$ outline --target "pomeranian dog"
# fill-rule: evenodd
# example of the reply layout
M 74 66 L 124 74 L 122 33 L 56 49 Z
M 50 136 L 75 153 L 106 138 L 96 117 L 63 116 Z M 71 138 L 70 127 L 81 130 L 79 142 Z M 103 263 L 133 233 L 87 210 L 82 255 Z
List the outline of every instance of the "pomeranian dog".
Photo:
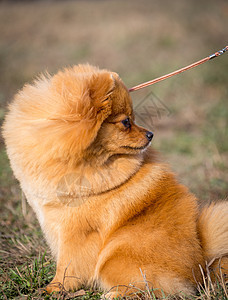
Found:
M 178 183 L 168 166 L 158 160 L 155 153 L 149 146 L 153 137 L 153 133 L 135 124 L 131 98 L 127 89 L 117 74 L 88 65 L 78 65 L 60 72 L 53 76 L 42 76 L 31 85 L 26 85 L 16 96 L 10 107 L 3 126 L 3 132 L 12 168 L 30 205 L 34 210 L 57 263 L 56 275 L 53 280 L 47 287 L 47 292 L 78 289 L 82 285 L 91 286 L 96 285 L 107 292 L 106 297 L 111 298 L 125 295 L 150 287 L 158 297 L 163 294 L 194 294 L 197 283 L 202 281 L 201 270 L 206 268 L 206 263 L 215 269 L 220 257 L 223 257 L 222 268 L 228 269 L 228 202 L 223 201 L 209 205 L 201 211 L 198 207 L 197 199 L 182 185 Z

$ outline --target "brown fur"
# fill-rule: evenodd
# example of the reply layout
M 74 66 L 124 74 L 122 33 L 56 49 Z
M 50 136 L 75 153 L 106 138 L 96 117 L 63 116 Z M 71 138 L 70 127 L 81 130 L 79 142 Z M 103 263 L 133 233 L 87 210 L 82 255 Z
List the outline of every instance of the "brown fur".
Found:
M 30 204 L 36 213 L 44 233 L 57 262 L 57 271 L 52 283 L 46 288 L 50 292 L 60 289 L 53 283 L 63 283 L 66 290 L 77 289 L 81 284 L 91 285 L 95 283 L 107 291 L 116 285 L 119 294 L 124 294 L 127 286 L 131 284 L 141 289 L 145 288 L 145 278 L 150 288 L 162 289 L 166 293 L 193 293 L 196 281 L 201 281 L 199 266 L 205 267 L 205 262 L 227 254 L 228 250 L 228 202 L 210 205 L 200 216 L 196 198 L 183 186 L 178 183 L 168 166 L 158 160 L 155 153 L 148 145 L 147 130 L 135 124 L 131 98 L 126 88 L 116 73 L 98 69 L 89 65 L 80 65 L 63 71 L 52 77 L 42 77 L 31 85 L 27 85 L 16 96 L 11 105 L 3 127 L 3 131 L 12 168 Z M 129 116 L 132 128 L 126 128 L 121 122 Z M 160 296 L 158 289 L 155 293 Z

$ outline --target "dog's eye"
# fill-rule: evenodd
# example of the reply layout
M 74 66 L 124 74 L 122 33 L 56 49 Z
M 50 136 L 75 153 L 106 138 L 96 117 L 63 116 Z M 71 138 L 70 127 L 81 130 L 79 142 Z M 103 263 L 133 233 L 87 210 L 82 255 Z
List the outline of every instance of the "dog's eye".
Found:
M 127 118 L 123 120 L 122 123 L 126 128 L 131 128 L 131 125 L 130 120 L 131 119 Z

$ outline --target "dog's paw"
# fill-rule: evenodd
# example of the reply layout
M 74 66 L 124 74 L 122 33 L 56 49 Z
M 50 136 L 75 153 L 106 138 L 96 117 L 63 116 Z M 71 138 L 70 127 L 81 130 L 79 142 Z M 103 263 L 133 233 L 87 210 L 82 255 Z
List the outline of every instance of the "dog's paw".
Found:
M 52 282 L 46 286 L 45 291 L 45 292 L 49 294 L 53 292 L 62 292 L 64 289 L 63 285 L 59 282 Z
M 119 299 L 121 298 L 121 294 L 117 292 L 109 292 L 104 294 L 103 294 L 101 298 L 103 300 L 110 300 Z

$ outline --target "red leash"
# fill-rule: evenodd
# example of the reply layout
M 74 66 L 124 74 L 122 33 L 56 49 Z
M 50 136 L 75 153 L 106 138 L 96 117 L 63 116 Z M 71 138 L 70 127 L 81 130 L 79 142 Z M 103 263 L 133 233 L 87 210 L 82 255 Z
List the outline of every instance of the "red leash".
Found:
M 219 51 L 218 51 L 211 55 L 194 63 L 182 68 L 170 73 L 165 75 L 149 81 L 144 83 L 142 83 L 129 89 L 129 92 L 135 91 L 151 85 L 163 80 L 164 80 L 173 76 L 181 73 L 185 71 L 195 67 L 208 61 L 212 59 L 221 55 L 227 51 L 228 51 L 228 46 L 226 46 L 226 47 Z

